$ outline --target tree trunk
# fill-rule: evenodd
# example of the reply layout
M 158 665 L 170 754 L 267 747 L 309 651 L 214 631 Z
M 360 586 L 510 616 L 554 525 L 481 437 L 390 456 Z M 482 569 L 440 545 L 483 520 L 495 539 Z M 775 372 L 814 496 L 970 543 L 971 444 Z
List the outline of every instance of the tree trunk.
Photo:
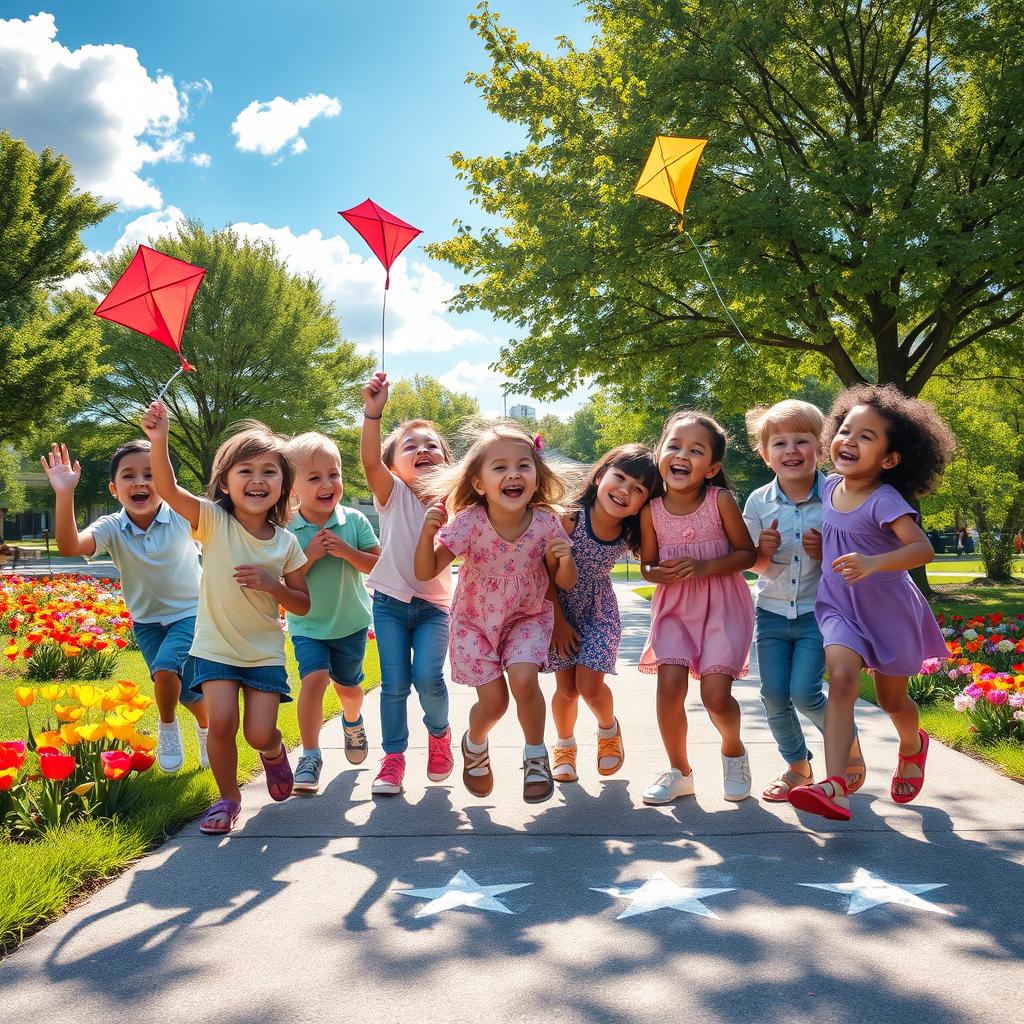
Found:
M 979 547 L 987 578 L 993 582 L 1008 583 L 1012 581 L 1013 554 L 1013 539 L 1024 508 L 1024 502 L 1018 500 L 1012 504 L 1000 529 L 994 529 L 983 504 L 979 503 L 974 508 L 975 520 L 979 534 Z

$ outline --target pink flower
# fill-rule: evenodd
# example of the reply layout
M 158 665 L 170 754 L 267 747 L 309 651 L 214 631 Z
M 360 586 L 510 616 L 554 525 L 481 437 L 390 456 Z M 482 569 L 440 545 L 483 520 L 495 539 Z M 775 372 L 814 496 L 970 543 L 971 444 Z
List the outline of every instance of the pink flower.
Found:
M 980 687 L 975 684 L 971 684 L 964 689 L 963 694 L 970 697 L 975 700 L 981 697 L 985 691 Z
M 939 671 L 942 663 L 941 659 L 937 658 L 929 658 L 922 663 L 920 671 L 922 675 L 930 675 Z
M 1024 708 L 1024 691 L 1020 691 L 1010 694 L 1008 702 L 1011 707 L 1018 708 Z
M 993 690 L 986 693 L 986 698 L 991 705 L 1001 705 L 1006 704 L 1009 696 L 1006 690 Z
M 958 694 L 953 700 L 954 709 L 958 712 L 966 712 L 974 709 L 976 702 L 974 698 L 964 694 Z

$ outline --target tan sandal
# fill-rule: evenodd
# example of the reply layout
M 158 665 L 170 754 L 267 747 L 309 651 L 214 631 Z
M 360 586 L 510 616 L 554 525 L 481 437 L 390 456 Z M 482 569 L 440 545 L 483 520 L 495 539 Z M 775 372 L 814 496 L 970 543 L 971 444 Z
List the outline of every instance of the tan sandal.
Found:
M 597 763 L 598 771 L 601 776 L 609 776 L 619 771 L 624 763 L 624 752 L 621 725 L 616 721 L 617 731 L 615 736 L 609 737 L 602 737 L 598 734 L 597 747 Z M 601 768 L 601 762 L 607 758 L 616 758 L 615 762 L 611 767 Z
M 859 790 L 864 784 L 866 780 L 866 765 L 860 745 L 859 738 L 855 738 L 850 754 L 846 770 L 847 794 L 851 795 Z M 854 748 L 858 752 L 854 756 Z
M 783 803 L 788 801 L 790 791 L 794 788 L 813 784 L 813 770 L 805 776 L 789 768 L 779 777 L 770 784 L 762 793 L 762 799 L 768 802 L 776 802 Z
M 554 750 L 554 761 L 552 771 L 555 782 L 566 783 L 579 781 L 576 767 L 577 751 L 577 746 L 565 746 L 555 745 Z
M 489 760 L 489 747 L 482 752 L 476 753 L 469 750 L 467 746 L 468 732 L 462 737 L 461 750 L 464 759 L 463 780 L 466 789 L 473 795 L 479 797 L 486 797 L 492 792 L 494 779 Z M 486 773 L 482 775 L 474 775 L 469 773 L 475 769 L 486 769 Z

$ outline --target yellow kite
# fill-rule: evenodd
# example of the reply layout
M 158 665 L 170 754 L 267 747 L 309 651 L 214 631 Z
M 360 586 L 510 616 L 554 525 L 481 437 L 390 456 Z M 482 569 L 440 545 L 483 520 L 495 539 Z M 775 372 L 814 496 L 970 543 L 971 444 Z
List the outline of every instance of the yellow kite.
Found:
M 669 136 L 657 136 L 633 194 L 660 202 L 677 212 L 680 218 L 679 229 L 683 231 L 682 222 L 686 198 L 694 176 L 698 162 L 708 141 L 707 139 L 682 138 Z

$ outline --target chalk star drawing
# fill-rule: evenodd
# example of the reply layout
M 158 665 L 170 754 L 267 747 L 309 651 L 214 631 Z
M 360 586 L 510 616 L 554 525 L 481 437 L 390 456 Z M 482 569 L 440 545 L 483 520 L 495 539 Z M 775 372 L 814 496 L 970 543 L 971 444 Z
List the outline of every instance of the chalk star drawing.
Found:
M 491 885 L 481 885 L 461 869 L 444 887 L 415 889 L 394 889 L 398 894 L 430 900 L 414 915 L 418 918 L 434 915 L 443 911 L 464 906 L 480 910 L 509 914 L 515 913 L 495 897 L 511 891 L 523 888 L 534 883 L 522 883 Z
M 614 887 L 590 887 L 594 891 L 630 900 L 630 906 L 617 916 L 618 920 L 663 909 L 672 909 L 705 917 L 718 918 L 716 914 L 702 904 L 701 900 L 716 895 L 735 890 L 731 888 L 697 888 L 680 886 L 658 871 L 649 879 L 638 886 L 630 888 Z
M 934 883 L 912 884 L 891 883 L 874 875 L 865 869 L 858 868 L 852 882 L 830 884 L 798 883 L 803 886 L 849 895 L 850 899 L 847 914 L 857 914 L 881 905 L 892 903 L 947 916 L 953 916 L 950 911 L 921 899 L 918 894 L 944 887 L 947 883 Z

